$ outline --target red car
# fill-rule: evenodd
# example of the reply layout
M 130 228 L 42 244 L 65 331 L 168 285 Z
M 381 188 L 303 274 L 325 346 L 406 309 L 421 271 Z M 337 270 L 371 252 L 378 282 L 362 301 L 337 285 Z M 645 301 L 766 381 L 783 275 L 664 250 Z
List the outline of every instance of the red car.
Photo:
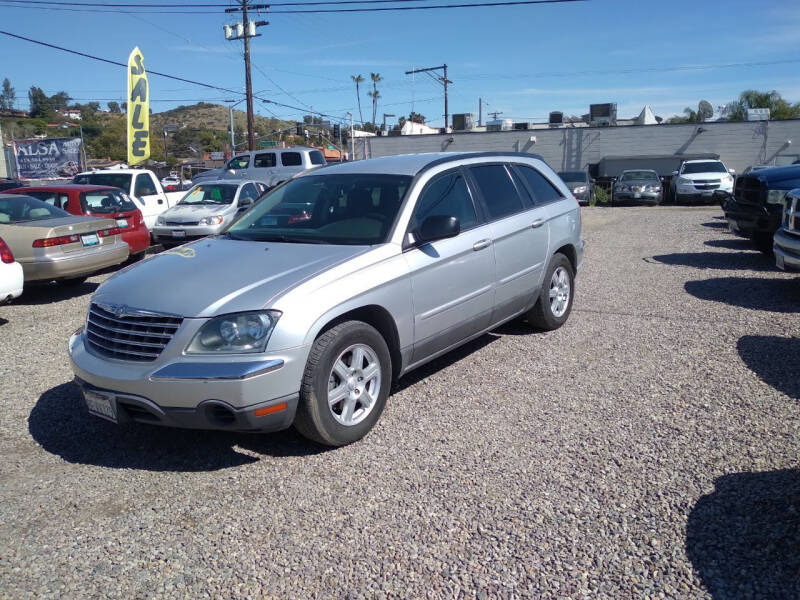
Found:
M 122 240 L 129 245 L 131 260 L 137 260 L 143 257 L 150 244 L 150 233 L 139 210 L 125 192 L 117 188 L 105 186 L 68 184 L 49 186 L 29 186 L 10 189 L 4 193 L 23 194 L 34 197 L 64 210 L 72 214 L 116 219 L 118 227 L 122 230 Z

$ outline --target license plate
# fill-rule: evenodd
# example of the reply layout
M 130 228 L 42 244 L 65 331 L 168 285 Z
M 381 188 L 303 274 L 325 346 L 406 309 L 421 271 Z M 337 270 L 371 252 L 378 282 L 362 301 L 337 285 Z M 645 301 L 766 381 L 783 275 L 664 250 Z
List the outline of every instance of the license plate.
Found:
M 121 228 L 126 228 L 128 225 L 128 221 L 125 219 L 117 219 L 116 222 L 118 227 Z
M 634 198 L 641 198 L 641 193 L 639 192 L 635 192 L 634 194 Z
M 111 398 L 107 395 L 88 390 L 84 392 L 84 397 L 87 408 L 90 413 L 116 423 L 117 421 L 115 406 Z
M 776 262 L 776 266 L 781 270 L 785 270 L 785 261 L 783 256 L 778 254 L 775 255 Z
M 186 235 L 185 231 L 179 230 L 173 230 L 172 233 L 172 237 L 175 238 L 184 238 L 187 236 Z
M 81 236 L 81 239 L 83 246 L 93 246 L 99 244 L 99 239 L 96 233 L 86 234 Z
M 710 190 L 708 191 L 701 191 L 701 195 L 704 196 L 711 196 L 713 193 L 714 192 Z

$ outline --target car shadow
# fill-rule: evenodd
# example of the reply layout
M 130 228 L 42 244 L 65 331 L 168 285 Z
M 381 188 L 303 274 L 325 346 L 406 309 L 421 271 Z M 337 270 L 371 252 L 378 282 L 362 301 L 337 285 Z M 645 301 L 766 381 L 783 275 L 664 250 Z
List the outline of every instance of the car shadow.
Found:
M 721 229 L 727 229 L 728 225 L 727 226 L 727 221 L 723 222 L 716 221 L 712 221 L 710 222 L 706 222 L 701 224 L 702 226 L 710 228 Z
M 654 256 L 649 260 L 672 266 L 686 266 L 703 269 L 734 270 L 776 271 L 772 260 L 759 252 L 698 252 L 694 253 L 676 253 Z
M 686 292 L 699 299 L 723 303 L 749 309 L 781 313 L 800 313 L 800 287 L 797 280 L 789 279 L 769 279 L 734 277 L 726 277 L 691 281 L 687 281 L 684 285 Z
M 92 294 L 101 284 L 89 281 L 85 281 L 77 285 L 65 286 L 54 283 L 30 285 L 26 285 L 21 296 L 13 302 L 17 305 L 36 305 L 47 304 Z
M 30 414 L 28 420 L 29 431 L 34 440 L 46 451 L 58 456 L 68 462 L 122 469 L 191 472 L 211 471 L 240 466 L 259 461 L 257 457 L 242 451 L 277 457 L 314 455 L 329 449 L 306 440 L 293 430 L 289 430 L 268 434 L 251 434 L 227 432 L 174 429 L 142 424 L 116 425 L 90 415 L 87 411 L 77 386 L 70 382 L 55 387 L 42 394 Z
M 734 250 L 751 251 L 757 251 L 750 240 L 745 238 L 735 237 L 736 238 L 713 240 L 708 240 L 704 242 L 705 245 L 716 248 L 721 248 Z
M 0 319 L 0 326 L 6 325 L 9 321 L 7 319 L 1 318 Z
M 700 498 L 692 509 L 687 522 L 686 547 L 687 555 L 703 584 L 714 599 L 751 598 L 800 598 L 800 553 L 797 548 L 800 537 L 800 469 L 787 469 L 768 472 L 740 473 L 725 475 L 716 479 L 714 491 Z
M 393 383 L 391 393 L 395 394 L 444 369 L 467 357 L 471 354 L 481 349 L 498 340 L 501 336 L 495 334 L 495 331 L 481 336 L 462 346 L 445 354 L 442 356 L 414 370 Z
M 757 376 L 770 386 L 792 398 L 800 400 L 800 341 L 799 337 L 789 337 L 748 335 L 740 338 L 737 343 L 737 349 L 742 360 Z

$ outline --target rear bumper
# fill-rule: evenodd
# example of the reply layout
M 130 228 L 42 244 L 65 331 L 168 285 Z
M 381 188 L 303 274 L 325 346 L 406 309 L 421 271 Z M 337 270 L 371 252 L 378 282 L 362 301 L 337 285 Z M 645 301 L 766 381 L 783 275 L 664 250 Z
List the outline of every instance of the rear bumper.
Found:
M 123 230 L 121 237 L 129 246 L 131 254 L 138 254 L 147 250 L 150 245 L 150 231 L 143 225 L 135 229 L 129 230 Z
M 0 263 L 0 304 L 7 302 L 18 297 L 22 294 L 24 282 L 23 267 L 17 262 L 13 262 L 9 264 Z
M 800 270 L 800 235 L 794 235 L 787 232 L 783 229 L 779 229 L 775 234 L 774 238 L 773 249 L 776 260 L 776 265 L 783 270 L 791 269 L 792 270 Z
M 47 255 L 39 256 L 29 262 L 22 262 L 25 281 L 44 281 L 56 279 L 85 276 L 111 266 L 122 263 L 128 258 L 130 250 L 127 243 L 121 242 L 108 246 L 101 246 L 88 251 L 84 250 L 62 255 Z

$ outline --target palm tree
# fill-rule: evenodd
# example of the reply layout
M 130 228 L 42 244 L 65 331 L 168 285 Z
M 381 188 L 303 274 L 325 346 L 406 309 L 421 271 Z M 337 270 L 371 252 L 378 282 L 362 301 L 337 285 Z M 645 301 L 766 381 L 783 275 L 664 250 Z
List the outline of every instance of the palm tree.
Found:
M 359 75 L 351 75 L 351 79 L 355 82 L 356 86 L 358 105 L 359 115 L 359 119 L 362 124 L 363 122 L 363 117 L 361 107 L 359 85 L 360 87 L 360 83 L 364 81 L 363 75 L 357 74 Z
M 377 101 L 380 95 L 377 89 L 377 83 L 384 79 L 377 73 L 369 73 L 373 84 L 373 92 L 368 94 L 372 97 L 373 107 L 372 118 L 373 126 L 377 127 L 376 123 L 377 109 Z

